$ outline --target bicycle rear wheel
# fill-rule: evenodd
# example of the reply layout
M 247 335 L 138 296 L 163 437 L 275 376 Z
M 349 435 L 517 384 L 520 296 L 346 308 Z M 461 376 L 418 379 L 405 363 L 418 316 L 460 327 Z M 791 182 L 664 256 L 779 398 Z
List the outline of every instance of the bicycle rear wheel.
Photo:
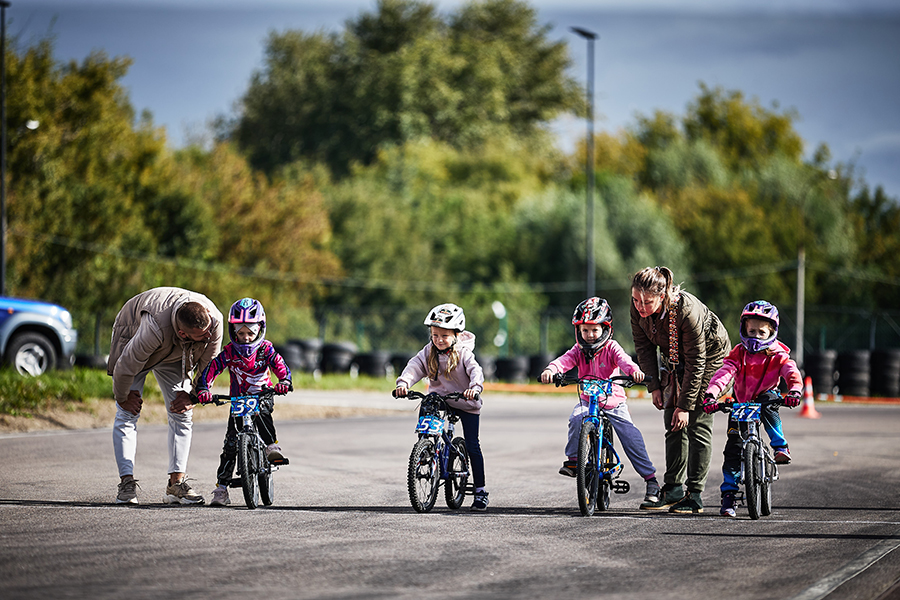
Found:
M 600 448 L 599 452 L 600 456 L 599 463 L 601 466 L 601 471 L 598 475 L 599 479 L 599 485 L 596 510 L 603 511 L 608 509 L 610 503 L 611 489 L 611 480 L 602 474 L 604 471 L 610 471 L 614 467 L 612 447 L 612 427 L 610 421 L 605 421 L 603 429 L 604 434 L 602 439 L 598 441 Z
M 410 500 L 413 507 L 417 512 L 428 512 L 433 508 L 437 495 L 440 477 L 440 469 L 437 458 L 435 444 L 431 437 L 423 437 L 416 442 L 411 452 L 408 467 L 408 491 Z
M 262 465 L 258 477 L 258 482 L 261 502 L 268 507 L 274 503 L 275 495 L 274 478 L 272 469 L 267 460 L 262 459 Z
M 249 435 L 245 433 L 240 433 L 238 439 L 238 467 L 244 499 L 248 509 L 255 509 L 259 504 L 259 491 L 257 475 L 258 467 L 258 455 L 255 440 Z
M 760 512 L 762 516 L 769 516 L 772 512 L 772 483 L 774 479 L 774 465 L 771 461 L 769 454 L 767 452 L 763 452 L 760 457 L 760 461 L 763 466 L 763 470 L 761 478 L 760 491 Z
M 447 470 L 448 469 L 447 479 L 445 483 L 445 497 L 448 508 L 459 509 L 464 501 L 466 487 L 469 477 L 469 464 L 464 439 L 459 437 L 452 440 L 452 444 L 449 450 Z
M 599 485 L 599 475 L 597 459 L 598 455 L 598 432 L 595 424 L 589 420 L 582 423 L 579 442 L 579 447 L 576 474 L 578 499 L 580 511 L 583 516 L 592 516 L 596 508 Z
M 748 507 L 748 511 L 751 519 L 756 520 L 760 519 L 761 497 L 761 492 L 759 462 L 759 447 L 753 442 L 745 444 L 743 455 L 744 467 L 744 478 L 745 494 Z

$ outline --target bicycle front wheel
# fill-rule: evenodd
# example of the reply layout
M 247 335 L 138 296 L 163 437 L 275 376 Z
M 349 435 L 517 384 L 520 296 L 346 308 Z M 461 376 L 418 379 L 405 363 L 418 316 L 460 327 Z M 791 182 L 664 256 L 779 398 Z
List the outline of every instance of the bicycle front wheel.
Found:
M 459 509 L 464 501 L 466 487 L 469 477 L 469 463 L 464 439 L 458 437 L 452 440 L 452 444 L 449 450 L 447 470 L 447 479 L 445 483 L 445 497 L 448 508 Z
M 587 421 L 582 424 L 580 435 L 576 474 L 578 499 L 580 511 L 583 516 L 592 516 L 597 505 L 597 498 L 599 486 L 598 447 L 599 438 L 596 425 L 592 421 Z
M 258 469 L 258 452 L 255 441 L 251 436 L 245 433 L 240 433 L 238 439 L 238 467 L 244 499 L 248 509 L 255 509 L 259 504 L 259 491 L 257 475 Z
M 416 442 L 410 455 L 408 467 L 408 491 L 410 500 L 413 507 L 417 512 L 429 512 L 433 507 L 437 497 L 440 475 L 440 469 L 434 441 L 429 437 L 423 437 Z
M 745 493 L 749 515 L 752 520 L 759 520 L 761 513 L 761 476 L 759 464 L 759 447 L 753 442 L 745 444 L 743 453 L 744 469 L 744 479 Z

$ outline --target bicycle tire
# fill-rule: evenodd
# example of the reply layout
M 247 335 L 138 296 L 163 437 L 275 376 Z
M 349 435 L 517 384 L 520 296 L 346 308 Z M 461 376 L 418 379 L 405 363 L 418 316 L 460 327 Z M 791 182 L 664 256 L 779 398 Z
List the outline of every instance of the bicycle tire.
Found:
M 758 520 L 760 517 L 760 498 L 761 494 L 760 485 L 759 458 L 759 451 L 758 446 L 754 443 L 747 443 L 744 448 L 743 455 L 745 479 L 744 481 L 745 493 L 749 515 L 752 520 Z
M 258 459 L 255 440 L 249 435 L 245 433 L 240 433 L 238 439 L 238 469 L 240 473 L 241 486 L 246 505 L 248 509 L 255 509 L 259 504 L 259 492 L 256 463 Z
M 453 439 L 449 449 L 447 471 L 448 469 L 447 479 L 445 483 L 445 499 L 448 507 L 452 509 L 459 509 L 462 505 L 465 497 L 466 487 L 469 477 L 469 463 L 464 438 L 458 437 Z
M 578 456 L 576 472 L 578 503 L 582 516 L 589 517 L 593 515 L 597 505 L 599 482 L 599 472 L 597 463 L 599 438 L 596 425 L 590 421 L 585 421 L 582 425 L 580 434 Z
M 260 499 L 263 505 L 268 506 L 274 504 L 275 495 L 274 476 L 271 466 L 265 458 L 261 456 L 260 459 L 263 466 L 258 475 L 258 480 Z
M 435 442 L 431 437 L 423 437 L 415 443 L 410 455 L 408 467 L 408 491 L 411 504 L 416 511 L 422 513 L 430 511 L 435 504 L 440 480 L 440 468 L 437 461 Z
M 762 475 L 760 485 L 760 514 L 763 516 L 769 516 L 772 512 L 772 489 L 774 466 L 771 461 L 769 454 L 766 452 L 762 452 L 760 457 L 760 461 L 763 467 Z
M 599 463 L 604 471 L 611 469 L 614 466 L 611 448 L 612 442 L 612 428 L 611 424 L 608 420 L 604 422 L 603 430 L 604 434 L 603 439 L 598 441 L 600 445 L 600 461 Z M 611 495 L 611 480 L 604 476 L 598 474 L 599 482 L 599 486 L 596 505 L 596 509 L 600 511 L 605 511 L 609 508 Z M 605 441 L 609 439 L 609 446 Z

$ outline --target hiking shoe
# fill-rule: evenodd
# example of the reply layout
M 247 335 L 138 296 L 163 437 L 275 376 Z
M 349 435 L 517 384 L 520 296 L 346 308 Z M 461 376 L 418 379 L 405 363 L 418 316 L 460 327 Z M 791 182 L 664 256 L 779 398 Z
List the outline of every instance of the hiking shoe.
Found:
M 478 492 L 476 491 L 474 495 L 474 501 L 471 507 L 471 511 L 480 512 L 485 512 L 487 508 L 489 502 L 488 497 L 488 492 L 484 491 Z
M 784 447 L 780 448 L 774 448 L 774 460 L 776 464 L 791 464 L 791 458 L 790 453 L 788 447 Z
M 225 506 L 230 504 L 230 500 L 227 487 L 222 486 L 218 486 L 212 493 L 212 497 L 209 506 Z
M 562 466 L 559 470 L 559 474 L 570 477 L 576 477 L 577 461 L 573 460 L 565 460 Z
M 690 492 L 680 501 L 669 508 L 669 513 L 682 514 L 699 514 L 703 513 L 703 506 L 700 492 Z
M 684 492 L 682 487 L 672 489 L 668 489 L 664 485 L 661 491 L 660 490 L 655 501 L 646 498 L 639 508 L 646 510 L 660 510 L 671 506 L 681 501 L 684 497 Z
M 644 500 L 645 503 L 653 504 L 659 501 L 660 491 L 660 487 L 656 478 L 654 477 L 646 481 L 646 490 Z
M 166 486 L 166 494 L 163 501 L 168 504 L 182 504 L 186 505 L 195 504 L 204 504 L 204 498 L 200 495 L 194 492 L 185 476 L 181 481 Z
M 267 454 L 267 458 L 270 462 L 283 460 L 284 458 L 281 447 L 276 443 L 274 443 L 267 446 L 266 450 Z
M 118 484 L 118 493 L 116 499 L 116 503 L 121 504 L 138 504 L 136 489 L 140 487 L 137 480 L 132 477 L 129 477 Z
M 722 496 L 722 501 L 720 511 L 720 516 L 736 518 L 735 503 L 736 505 L 734 492 L 725 492 Z

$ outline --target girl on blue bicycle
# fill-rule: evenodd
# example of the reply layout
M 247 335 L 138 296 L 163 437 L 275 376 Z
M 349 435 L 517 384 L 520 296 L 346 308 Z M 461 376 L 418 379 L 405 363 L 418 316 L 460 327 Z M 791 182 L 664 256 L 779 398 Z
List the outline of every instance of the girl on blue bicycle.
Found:
M 429 391 L 443 395 L 453 392 L 463 393 L 466 400 L 447 400 L 448 405 L 458 414 L 462 425 L 466 447 L 471 465 L 475 490 L 471 511 L 485 512 L 488 504 L 488 493 L 485 489 L 484 461 L 479 439 L 479 425 L 482 402 L 480 395 L 483 390 L 484 377 L 483 372 L 474 355 L 475 335 L 465 330 L 465 316 L 462 307 L 447 302 L 432 309 L 423 323 L 430 328 L 431 341 L 409 361 L 396 381 L 395 396 L 406 397 L 408 389 L 423 378 L 428 377 Z
M 550 383 L 554 375 L 577 367 L 579 377 L 592 375 L 604 380 L 616 374 L 619 369 L 639 383 L 644 380 L 645 375 L 618 343 L 612 339 L 613 331 L 611 310 L 605 298 L 592 297 L 580 303 L 575 310 L 572 321 L 575 328 L 576 344 L 564 354 L 551 362 L 542 373 L 540 378 L 542 383 Z M 618 386 L 613 386 L 613 393 L 608 396 L 604 411 L 609 419 L 625 453 L 638 473 L 646 482 L 645 502 L 657 502 L 660 490 L 655 469 L 648 455 L 642 434 L 634 424 L 627 406 L 624 390 Z M 583 417 L 589 406 L 589 399 L 582 397 L 569 416 L 568 438 L 565 450 L 567 457 L 559 471 L 563 476 L 576 477 L 579 438 Z
M 734 380 L 733 394 L 735 402 L 742 403 L 751 402 L 764 392 L 776 388 L 782 378 L 787 382 L 789 392 L 784 398 L 785 405 L 793 408 L 799 405 L 803 379 L 796 364 L 790 357 L 790 349 L 777 339 L 779 320 L 778 309 L 767 301 L 754 301 L 744 307 L 740 321 L 740 332 L 741 344 L 735 347 L 724 360 L 724 364 L 712 377 L 704 399 L 703 410 L 710 415 L 721 407 L 716 399 L 727 390 L 729 383 Z M 722 499 L 720 515 L 735 517 L 735 493 L 739 490 L 737 482 L 740 472 L 742 439 L 738 430 L 729 422 L 729 427 L 724 453 L 723 476 L 724 480 L 720 488 Z M 784 436 L 781 419 L 776 406 L 764 405 L 761 410 L 761 421 L 769 437 L 776 464 L 789 464 L 791 460 L 788 444 Z

